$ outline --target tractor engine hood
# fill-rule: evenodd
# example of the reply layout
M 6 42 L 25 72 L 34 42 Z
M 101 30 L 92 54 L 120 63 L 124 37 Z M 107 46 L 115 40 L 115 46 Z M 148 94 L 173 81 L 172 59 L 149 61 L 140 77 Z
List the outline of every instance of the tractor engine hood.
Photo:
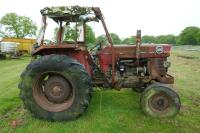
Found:
M 169 57 L 170 55 L 171 45 L 167 44 L 142 44 L 140 47 L 140 58 L 158 58 Z M 136 58 L 136 45 L 114 45 L 115 57 L 118 58 Z M 111 46 L 108 46 L 106 47 L 100 51 L 99 52 L 98 54 L 110 54 L 112 53 L 112 49 Z

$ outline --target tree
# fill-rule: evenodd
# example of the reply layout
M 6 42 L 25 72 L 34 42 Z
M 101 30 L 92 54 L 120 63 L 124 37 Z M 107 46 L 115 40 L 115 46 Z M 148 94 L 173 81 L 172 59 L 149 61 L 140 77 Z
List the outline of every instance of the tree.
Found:
M 72 28 L 68 25 L 66 25 L 64 31 L 65 29 L 65 36 L 64 40 L 70 40 L 75 41 L 78 36 L 78 33 L 77 35 L 75 27 Z M 58 32 L 58 27 L 57 30 Z
M 173 35 L 161 35 L 156 37 L 155 43 L 162 44 L 166 43 L 169 44 L 176 44 L 176 41 L 177 37 Z
M 69 25 L 65 25 L 64 30 L 64 34 L 63 38 L 64 36 L 63 40 L 68 41 L 76 41 L 76 38 L 78 37 L 75 37 L 79 35 L 76 35 L 76 32 L 75 27 L 70 27 Z M 54 40 L 56 43 L 58 34 L 59 29 L 57 26 L 54 30 Z
M 136 41 L 135 37 L 136 38 L 135 36 L 130 36 L 132 37 L 125 38 L 122 42 L 122 44 L 134 44 Z
M 9 37 L 20 38 L 31 37 L 35 35 L 36 35 L 37 26 L 36 25 L 29 17 L 23 16 L 18 15 L 14 13 L 9 13 L 5 15 L 1 18 L 0 22 L 2 26 L 0 33 L 1 36 L 4 37 Z
M 200 30 L 197 34 L 197 40 L 199 46 L 200 44 Z
M 113 42 L 113 44 L 121 44 L 121 40 L 117 34 L 113 33 L 110 34 Z
M 122 44 L 130 44 L 130 38 L 126 38 L 122 40 Z
M 153 36 L 146 35 L 142 36 L 142 43 L 155 43 L 156 39 L 154 36 Z
M 3 37 L 4 36 L 3 27 L 1 23 L 0 24 L 0 37 Z
M 86 26 L 86 43 L 89 44 L 94 44 L 96 42 L 95 33 L 92 28 L 91 26 L 87 25 Z
M 105 35 L 101 35 L 97 37 L 96 41 L 97 43 L 108 44 L 108 41 Z
M 177 44 L 184 45 L 195 45 L 200 44 L 199 39 L 199 35 L 200 29 L 198 27 L 192 26 L 190 27 L 186 27 L 181 33 L 178 38 L 177 43 Z
M 80 34 L 76 33 L 76 27 L 74 26 L 75 27 L 70 27 L 70 25 L 67 25 L 63 28 L 65 29 L 64 32 L 65 30 L 64 35 L 64 40 L 69 41 L 76 41 L 76 39 L 79 35 Z M 92 28 L 91 26 L 87 25 L 86 26 L 86 44 L 94 44 L 96 42 L 95 33 Z M 54 37 L 56 41 L 58 30 L 58 28 L 55 28 L 54 31 Z

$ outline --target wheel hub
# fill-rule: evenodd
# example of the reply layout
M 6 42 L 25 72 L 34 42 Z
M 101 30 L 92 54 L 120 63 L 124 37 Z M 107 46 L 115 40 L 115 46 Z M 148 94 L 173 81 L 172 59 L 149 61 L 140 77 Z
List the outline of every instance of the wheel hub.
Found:
M 164 94 L 160 93 L 155 95 L 154 95 L 151 100 L 151 105 L 154 110 L 159 111 L 163 111 L 167 109 L 170 105 L 170 101 L 169 97 Z
M 60 77 L 59 78 L 56 76 L 54 76 L 49 79 L 48 80 L 44 88 L 44 91 L 45 95 L 50 102 L 57 103 L 61 103 L 68 99 L 70 96 L 71 92 L 72 93 L 71 89 L 72 91 L 70 84 L 66 82 L 64 78 Z
M 58 86 L 56 86 L 52 88 L 52 94 L 55 96 L 60 96 L 61 94 L 61 88 Z
M 73 104 L 75 96 L 75 88 L 74 88 L 72 83 L 71 82 L 68 78 L 64 77 L 60 74 L 55 72 L 47 72 L 37 76 L 33 82 L 33 86 L 32 84 L 33 90 L 33 96 L 38 105 L 44 109 L 51 112 L 58 112 L 63 111 L 69 108 Z

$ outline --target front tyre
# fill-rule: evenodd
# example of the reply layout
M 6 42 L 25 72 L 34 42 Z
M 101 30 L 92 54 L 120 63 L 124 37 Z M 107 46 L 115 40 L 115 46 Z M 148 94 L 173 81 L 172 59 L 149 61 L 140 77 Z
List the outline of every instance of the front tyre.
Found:
M 53 54 L 51 55 L 47 55 L 40 58 L 32 62 L 28 65 L 26 69 L 21 75 L 21 81 L 19 85 L 20 91 L 20 97 L 22 98 L 24 105 L 32 114 L 38 118 L 54 121 L 72 120 L 78 117 L 84 113 L 89 104 L 91 97 L 91 93 L 92 87 L 91 80 L 88 74 L 82 65 L 73 59 L 67 56 L 63 55 L 57 55 Z
M 153 117 L 171 117 L 176 116 L 179 112 L 181 104 L 178 94 L 169 87 L 165 85 L 161 84 L 153 84 L 149 86 L 148 86 L 142 94 L 141 96 L 140 103 L 142 110 L 146 115 Z

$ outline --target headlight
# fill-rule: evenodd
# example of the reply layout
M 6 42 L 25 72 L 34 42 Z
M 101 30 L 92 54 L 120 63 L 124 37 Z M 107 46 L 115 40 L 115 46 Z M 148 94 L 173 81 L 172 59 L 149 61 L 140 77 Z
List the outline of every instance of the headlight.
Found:
M 169 68 L 171 66 L 171 62 L 167 61 L 164 61 L 164 64 L 163 64 L 165 68 Z

